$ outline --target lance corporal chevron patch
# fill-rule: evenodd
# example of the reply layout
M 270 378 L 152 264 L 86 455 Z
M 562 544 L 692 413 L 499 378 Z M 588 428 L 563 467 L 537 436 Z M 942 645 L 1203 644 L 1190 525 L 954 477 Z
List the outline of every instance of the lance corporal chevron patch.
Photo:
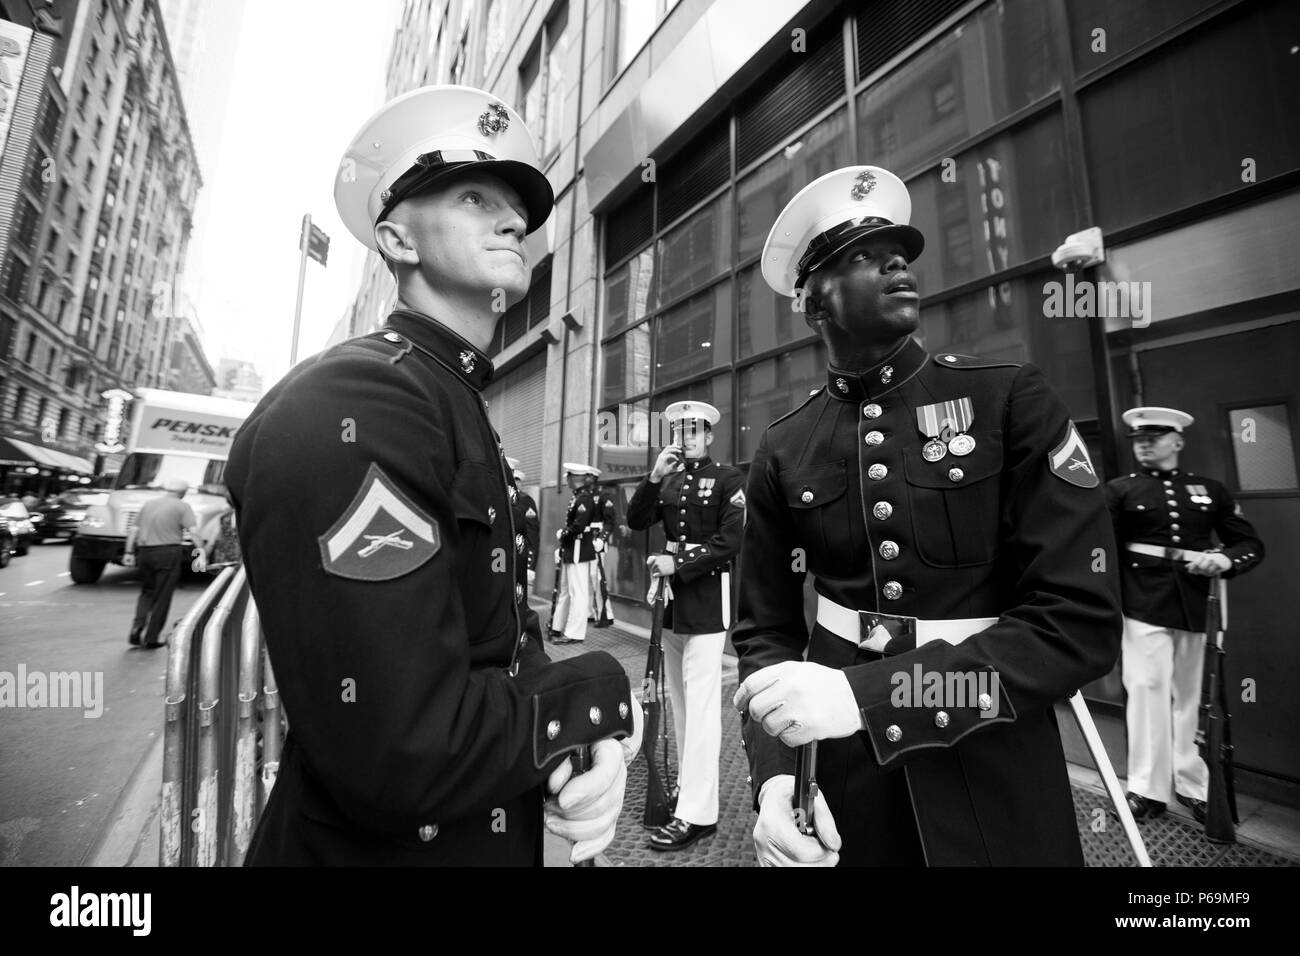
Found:
M 331 575 L 363 581 L 383 581 L 398 578 L 415 570 L 435 555 L 442 544 L 437 521 L 425 514 L 407 497 L 400 492 L 378 465 L 372 463 L 351 503 L 331 528 L 318 538 L 323 569 Z
M 1049 464 L 1053 474 L 1071 484 L 1084 488 L 1094 488 L 1098 486 L 1099 480 L 1092 463 L 1087 448 L 1071 420 L 1062 442 L 1049 453 Z

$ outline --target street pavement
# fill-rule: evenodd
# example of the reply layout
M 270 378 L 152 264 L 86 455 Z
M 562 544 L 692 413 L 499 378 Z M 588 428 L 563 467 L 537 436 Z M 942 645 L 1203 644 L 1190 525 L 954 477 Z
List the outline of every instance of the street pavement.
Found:
M 8 708 L 0 712 L 0 865 L 76 865 L 87 860 L 126 782 L 162 729 L 166 649 L 150 651 L 130 647 L 126 639 L 140 587 L 135 571 L 110 565 L 97 585 L 73 585 L 68 574 L 69 543 L 63 541 L 37 545 L 0 572 L 0 670 L 16 677 L 21 666 L 28 673 L 89 672 L 79 707 Z M 175 594 L 166 633 L 200 594 L 209 577 L 187 576 Z M 86 705 L 103 711 L 99 716 L 86 716 Z M 102 694 L 94 695 L 96 680 L 102 681 Z

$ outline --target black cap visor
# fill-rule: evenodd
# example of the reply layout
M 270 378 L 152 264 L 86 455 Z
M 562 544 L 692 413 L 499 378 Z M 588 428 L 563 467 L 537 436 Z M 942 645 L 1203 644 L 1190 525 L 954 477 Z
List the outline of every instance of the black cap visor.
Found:
M 376 222 L 384 220 L 398 204 L 407 199 L 430 192 L 445 185 L 453 179 L 473 173 L 480 173 L 497 177 L 512 187 L 518 194 L 524 205 L 527 222 L 526 233 L 531 233 L 542 225 L 550 215 L 554 205 L 554 194 L 548 179 L 539 169 L 519 161 L 486 158 L 474 160 L 444 162 L 438 153 L 421 155 L 416 165 L 394 181 L 382 198 L 384 203 Z
M 812 272 L 821 267 L 851 244 L 867 236 L 874 238 L 893 238 L 900 242 L 909 261 L 915 261 L 921 254 L 925 245 L 923 234 L 913 226 L 896 224 L 882 218 L 873 218 L 865 222 L 857 223 L 850 221 L 834 227 L 818 235 L 811 240 L 798 266 L 795 288 L 801 287 Z

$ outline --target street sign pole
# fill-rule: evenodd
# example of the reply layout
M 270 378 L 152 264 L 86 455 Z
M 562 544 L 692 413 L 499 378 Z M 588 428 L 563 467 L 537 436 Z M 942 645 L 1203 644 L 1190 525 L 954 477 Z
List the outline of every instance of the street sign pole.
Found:
M 297 360 L 301 314 L 304 290 L 306 268 L 311 229 L 311 219 L 310 214 L 305 214 L 302 221 L 302 230 L 300 236 L 300 261 L 291 350 L 290 367 L 294 366 Z

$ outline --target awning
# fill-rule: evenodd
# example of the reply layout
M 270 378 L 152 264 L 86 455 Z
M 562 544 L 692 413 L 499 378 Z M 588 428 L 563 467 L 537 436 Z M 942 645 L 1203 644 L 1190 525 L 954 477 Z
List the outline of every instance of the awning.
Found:
M 82 473 L 88 475 L 93 474 L 94 469 L 92 464 L 86 460 L 54 449 L 34 444 L 10 437 L 0 437 L 0 463 L 17 464 L 27 463 Z

